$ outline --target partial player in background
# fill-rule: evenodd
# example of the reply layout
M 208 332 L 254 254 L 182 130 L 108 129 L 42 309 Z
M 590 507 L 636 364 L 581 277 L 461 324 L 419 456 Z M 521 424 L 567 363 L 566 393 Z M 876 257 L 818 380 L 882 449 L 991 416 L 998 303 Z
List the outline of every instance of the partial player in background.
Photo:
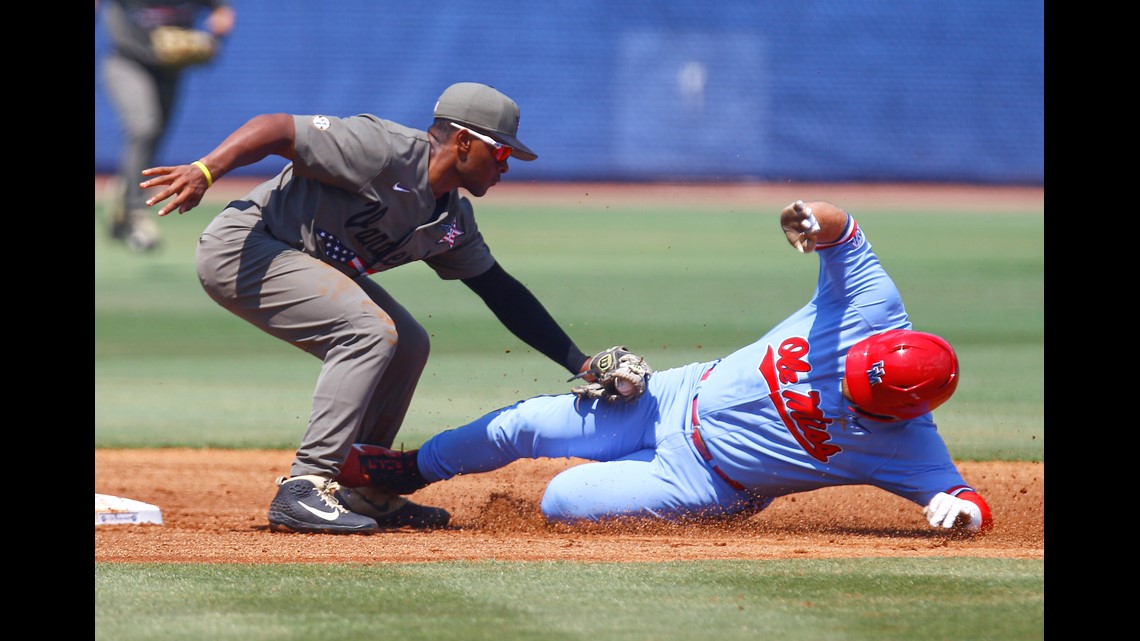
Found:
M 445 526 L 451 517 L 445 510 L 413 503 L 401 496 L 375 487 L 341 488 L 333 481 L 354 443 L 390 447 L 400 428 L 429 355 L 430 340 L 426 329 L 370 275 L 422 260 L 444 280 L 460 281 L 480 298 L 511 333 L 573 375 L 588 370 L 591 363 L 534 295 L 497 262 L 477 225 L 472 203 L 459 189 L 480 198 L 509 171 L 509 159 L 532 161 L 538 157 L 518 139 L 519 109 L 515 101 L 488 85 L 465 82 L 450 85 L 436 102 L 431 126 L 425 132 L 367 114 L 348 116 L 265 114 L 254 117 L 201 159 L 185 165 L 145 169 L 143 188 L 157 190 L 147 204 L 169 201 L 157 213 L 186 212 L 198 205 L 207 189 L 226 173 L 274 154 L 292 161 L 277 175 L 231 203 L 204 230 L 197 249 L 197 271 L 205 290 L 218 304 L 266 332 L 323 360 L 307 429 L 287 477 L 281 477 L 268 514 L 271 526 L 306 532 L 356 533 L 401 526 L 428 528 Z
M 993 526 L 988 503 L 960 474 L 939 434 L 931 412 L 953 396 L 959 381 L 959 361 L 953 348 L 940 336 L 913 330 L 899 294 L 854 218 L 830 202 L 795 202 L 782 210 L 779 222 L 788 242 L 801 253 L 819 255 L 819 280 L 811 301 L 755 342 L 723 358 L 654 373 L 641 359 L 628 360 L 626 376 L 613 376 L 606 365 L 621 370 L 623 347 L 597 355 L 599 379 L 615 391 L 632 379 L 645 391 L 625 399 L 596 385 L 575 387 L 570 394 L 537 397 L 494 411 L 469 424 L 435 435 L 418 450 L 399 452 L 367 446 L 354 448 L 337 481 L 348 486 L 371 485 L 406 494 L 457 475 L 491 471 L 520 458 L 575 457 L 596 461 L 568 468 L 551 481 L 540 504 L 544 516 L 554 522 L 592 521 L 623 517 L 676 520 L 758 513 L 778 497 L 836 485 L 872 485 L 916 503 L 932 527 L 966 533 L 984 532 Z
M 115 196 L 108 214 L 110 236 L 137 251 L 147 251 L 155 248 L 160 240 L 159 230 L 139 183 L 140 172 L 154 164 L 156 153 L 167 131 L 177 105 L 184 72 L 190 67 L 208 62 L 217 54 L 220 40 L 233 30 L 236 14 L 225 0 L 103 0 L 103 21 L 112 46 L 101 61 L 103 86 L 120 122 L 123 134 Z M 98 16 L 100 1 L 96 0 L 95 7 Z

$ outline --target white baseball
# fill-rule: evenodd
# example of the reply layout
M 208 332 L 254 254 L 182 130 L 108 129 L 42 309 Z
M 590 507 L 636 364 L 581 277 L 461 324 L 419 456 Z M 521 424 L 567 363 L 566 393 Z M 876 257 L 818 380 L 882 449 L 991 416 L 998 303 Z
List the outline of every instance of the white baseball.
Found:
M 633 394 L 635 390 L 635 385 L 628 380 L 619 378 L 615 383 L 615 388 L 620 395 L 624 397 L 627 397 Z

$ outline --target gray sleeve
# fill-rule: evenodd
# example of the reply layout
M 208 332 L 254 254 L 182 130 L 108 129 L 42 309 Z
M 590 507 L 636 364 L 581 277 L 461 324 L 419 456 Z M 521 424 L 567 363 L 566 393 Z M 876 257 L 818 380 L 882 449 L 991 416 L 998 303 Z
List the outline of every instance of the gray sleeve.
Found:
M 479 229 L 471 201 L 466 197 L 460 197 L 455 200 L 453 211 L 456 215 L 455 228 L 463 232 L 450 250 L 435 254 L 424 260 L 443 280 L 467 279 L 482 275 L 495 264 L 495 259 Z
M 389 163 L 392 152 L 391 137 L 375 116 L 362 115 L 344 118 L 320 115 L 294 115 L 295 139 L 294 171 L 296 175 L 317 180 L 323 183 L 354 193 L 361 193 Z
M 441 279 L 447 280 L 466 279 L 478 276 L 486 272 L 495 264 L 495 260 L 481 234 L 477 232 L 471 239 L 449 251 L 427 258 L 425 262 L 434 270 Z

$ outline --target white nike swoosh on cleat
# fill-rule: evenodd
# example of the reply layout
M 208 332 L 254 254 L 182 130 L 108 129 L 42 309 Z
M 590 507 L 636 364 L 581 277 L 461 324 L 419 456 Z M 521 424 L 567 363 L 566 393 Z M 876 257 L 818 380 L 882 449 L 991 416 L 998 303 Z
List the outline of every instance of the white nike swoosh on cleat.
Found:
M 335 509 L 329 513 L 310 506 L 304 503 L 299 503 L 300 506 L 316 516 L 327 521 L 332 521 L 337 519 L 340 513 Z
M 411 193 L 412 192 L 408 189 L 405 188 L 398 182 L 393 185 L 393 189 L 396 191 L 407 193 Z

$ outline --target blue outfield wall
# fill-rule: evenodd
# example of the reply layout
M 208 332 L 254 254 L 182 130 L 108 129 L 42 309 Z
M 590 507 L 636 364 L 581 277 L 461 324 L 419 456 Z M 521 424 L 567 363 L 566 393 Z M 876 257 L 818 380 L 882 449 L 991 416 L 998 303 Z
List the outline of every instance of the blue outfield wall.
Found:
M 233 0 L 238 24 L 216 61 L 186 73 L 182 100 L 156 163 L 184 163 L 202 156 L 252 115 L 270 112 L 343 115 L 367 112 L 422 129 L 429 125 L 435 98 L 451 82 L 476 81 L 496 86 L 521 104 L 520 137 L 541 156 L 536 163 L 511 162 L 511 180 L 853 181 L 1044 185 L 1044 0 L 962 0 L 958 2 L 870 2 L 863 0 L 711 0 L 705 3 L 638 0 L 469 1 L 393 0 Z M 108 44 L 99 9 L 95 14 L 95 173 L 114 172 L 120 150 L 120 127 L 101 88 L 100 56 Z M 235 173 L 267 176 L 285 163 L 274 157 Z

